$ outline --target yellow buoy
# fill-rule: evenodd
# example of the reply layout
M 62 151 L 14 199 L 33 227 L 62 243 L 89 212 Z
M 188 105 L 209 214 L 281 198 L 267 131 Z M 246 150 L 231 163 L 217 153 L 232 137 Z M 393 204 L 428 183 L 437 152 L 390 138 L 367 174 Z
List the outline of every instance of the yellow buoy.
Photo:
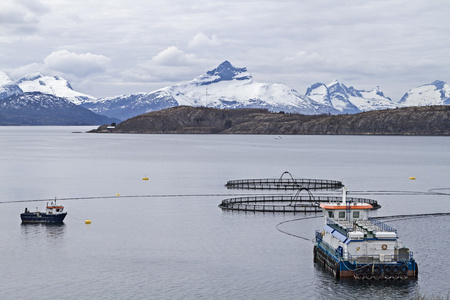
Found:
M 91 220 L 87 219 L 85 222 L 85 224 L 91 224 Z
M 120 194 L 118 193 L 116 193 L 116 196 L 120 196 Z
M 150 179 L 147 177 L 144 177 L 141 179 L 145 181 L 148 180 Z
M 413 177 L 409 177 L 410 180 L 415 180 L 417 178 Z

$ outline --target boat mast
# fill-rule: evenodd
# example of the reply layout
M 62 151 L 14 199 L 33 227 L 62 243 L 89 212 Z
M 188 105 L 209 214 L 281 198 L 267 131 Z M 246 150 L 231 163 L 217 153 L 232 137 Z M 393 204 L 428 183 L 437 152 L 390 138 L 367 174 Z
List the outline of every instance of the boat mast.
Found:
M 342 205 L 346 205 L 347 191 L 345 187 L 343 187 L 342 190 L 343 191 L 342 198 Z
M 346 214 L 345 216 L 347 221 L 350 221 L 350 203 L 347 203 L 347 190 L 344 186 L 342 189 L 343 189 L 342 201 L 342 205 L 345 205 L 346 209 Z

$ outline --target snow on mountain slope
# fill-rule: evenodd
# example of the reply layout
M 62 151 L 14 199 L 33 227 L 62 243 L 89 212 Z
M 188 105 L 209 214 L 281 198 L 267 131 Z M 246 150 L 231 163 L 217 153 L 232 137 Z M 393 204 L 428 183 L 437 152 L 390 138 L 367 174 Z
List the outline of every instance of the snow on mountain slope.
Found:
M 75 104 L 64 98 L 38 92 L 27 92 L 0 100 L 0 125 L 98 125 L 117 121 L 116 119 L 112 119 L 105 116 L 99 115 L 87 109 Z
M 265 107 L 271 110 L 282 110 L 291 111 L 300 109 L 307 110 L 307 112 L 312 113 L 316 111 L 316 107 L 305 98 L 294 90 L 286 86 L 279 84 L 271 84 L 254 82 L 252 78 L 244 80 L 239 80 L 221 81 L 199 86 L 191 82 L 175 85 L 161 90 L 171 95 L 177 101 L 179 105 L 202 106 L 221 108 L 254 107 L 256 105 Z
M 129 95 L 103 99 L 99 99 L 99 102 L 82 105 L 99 113 L 124 119 L 131 117 L 130 110 L 135 115 L 160 109 L 164 106 L 175 106 L 179 105 L 200 106 L 229 109 L 236 108 L 266 108 L 271 111 L 279 111 L 312 114 L 325 113 L 330 111 L 330 107 L 302 95 L 296 91 L 282 84 L 256 83 L 246 68 L 234 68 L 229 61 L 223 61 L 218 67 L 199 76 L 191 81 L 177 84 L 160 89 L 150 93 Z M 111 106 L 114 110 L 114 115 L 111 114 Z
M 77 105 L 85 101 L 94 101 L 97 99 L 93 97 L 73 90 L 68 81 L 58 76 L 44 76 L 40 73 L 36 73 L 23 77 L 17 82 L 20 88 L 25 92 L 40 92 L 44 94 L 48 94 L 56 96 L 65 98 Z
M 22 94 L 23 92 L 19 86 L 5 73 L 1 71 L 0 72 L 0 99 L 8 98 L 8 97 L 16 95 Z
M 123 120 L 148 112 L 160 110 L 179 105 L 169 94 L 162 92 L 153 92 L 149 93 L 140 93 L 100 99 L 97 101 L 85 102 L 80 105 L 91 110 L 96 113 Z
M 385 96 L 379 87 L 376 88 L 369 91 L 362 90 L 358 90 L 362 97 L 352 98 L 351 97 L 350 101 L 357 106 L 360 111 L 382 110 L 383 109 L 392 109 L 403 106 L 399 104 L 394 102 L 390 98 Z
M 321 104 L 329 106 L 332 106 L 329 96 L 328 89 L 326 85 L 322 83 L 315 83 L 308 88 L 306 93 L 305 95 L 310 98 Z
M 392 102 L 390 98 L 386 97 L 378 87 L 370 91 L 358 90 L 353 87 L 348 87 L 336 80 L 327 85 L 320 83 L 316 83 L 307 89 L 306 96 L 313 99 L 318 102 L 332 107 L 340 113 L 356 113 L 364 111 L 395 108 L 399 104 Z
M 349 90 L 345 85 L 340 83 L 336 80 L 327 86 L 330 99 L 332 106 L 336 109 L 342 113 L 356 113 L 360 111 L 350 100 L 350 96 L 354 96 L 358 97 L 354 90 Z
M 281 84 L 262 83 L 256 82 L 246 68 L 236 68 L 229 61 L 225 61 L 216 68 L 205 73 L 190 81 L 177 84 L 154 91 L 99 99 L 74 91 L 66 80 L 57 76 L 51 77 L 42 75 L 38 73 L 25 76 L 15 83 L 4 73 L 0 71 L 0 99 L 26 92 L 38 92 L 63 98 L 89 109 L 97 113 L 124 120 L 144 113 L 180 105 L 213 107 L 226 109 L 241 108 L 264 108 L 276 112 L 280 111 L 307 114 L 315 114 L 326 113 L 330 114 L 355 113 L 366 111 L 384 109 L 391 109 L 402 106 L 421 105 L 450 104 L 450 87 L 445 82 L 439 81 L 410 90 L 397 104 L 383 94 L 379 87 L 368 91 L 356 89 L 335 81 L 327 85 L 320 83 L 315 83 L 308 88 L 306 94 L 302 95 L 293 89 Z
M 226 60 L 215 69 L 207 72 L 191 81 L 168 87 L 161 90 L 169 94 L 177 101 L 179 105 L 202 106 L 221 108 L 254 108 L 252 107 L 266 108 L 272 111 L 299 112 L 307 114 L 317 113 L 321 110 L 322 105 L 301 95 L 293 89 L 281 84 L 260 83 L 253 80 L 252 76 L 248 73 L 246 68 L 235 68 Z
M 427 84 L 414 88 L 409 91 L 403 96 L 399 102 L 399 104 L 406 106 L 416 106 L 439 105 L 450 105 L 450 85 L 445 82 L 437 80 L 429 84 Z

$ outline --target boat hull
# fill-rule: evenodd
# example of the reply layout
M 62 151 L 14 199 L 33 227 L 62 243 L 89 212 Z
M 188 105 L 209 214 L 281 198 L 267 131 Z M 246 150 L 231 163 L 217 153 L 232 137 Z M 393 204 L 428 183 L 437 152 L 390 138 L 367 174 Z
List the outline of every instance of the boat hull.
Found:
M 414 259 L 387 263 L 376 262 L 360 264 L 342 259 L 331 253 L 319 244 L 314 246 L 314 262 L 324 267 L 324 269 L 332 273 L 335 278 L 353 278 L 359 280 L 392 280 L 413 278 L 417 278 L 418 274 L 418 266 Z
M 64 218 L 66 217 L 67 213 L 56 214 L 36 213 L 23 213 L 19 216 L 21 216 L 22 223 L 47 223 L 54 224 L 63 223 Z

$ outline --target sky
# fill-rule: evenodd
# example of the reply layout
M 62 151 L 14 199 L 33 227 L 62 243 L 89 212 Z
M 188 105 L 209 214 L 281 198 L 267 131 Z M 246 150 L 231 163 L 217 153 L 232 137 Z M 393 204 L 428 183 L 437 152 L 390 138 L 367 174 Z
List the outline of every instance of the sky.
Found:
M 15 80 L 27 74 L 38 72 L 48 76 L 58 75 L 68 80 L 74 90 L 96 97 L 106 97 L 139 92 L 149 92 L 180 82 L 192 80 L 226 60 L 230 61 L 235 67 L 246 67 L 256 82 L 285 84 L 303 94 L 309 86 L 317 82 L 328 84 L 335 80 L 358 89 L 369 90 L 379 86 L 385 95 L 396 101 L 412 88 L 438 80 L 450 83 L 450 1 L 446 0 L 255 0 L 238 0 L 107 0 L 1 0 L 0 5 L 0 69 Z

